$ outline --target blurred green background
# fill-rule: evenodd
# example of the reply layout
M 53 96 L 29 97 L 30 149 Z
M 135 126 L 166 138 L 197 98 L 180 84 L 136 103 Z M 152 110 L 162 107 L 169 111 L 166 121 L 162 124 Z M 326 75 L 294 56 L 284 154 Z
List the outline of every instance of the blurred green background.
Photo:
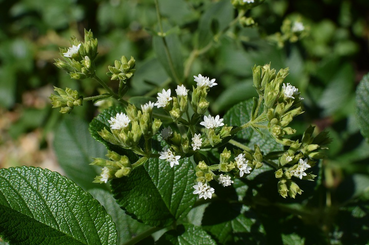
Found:
M 211 78 L 216 78 L 219 85 L 211 90 L 209 96 L 211 113 L 222 115 L 236 103 L 249 99 L 256 94 L 252 86 L 252 66 L 270 63 L 276 69 L 290 67 L 290 74 L 285 81 L 298 87 L 303 97 L 306 113 L 293 124 L 300 135 L 308 124 L 316 125 L 319 130 L 328 130 L 333 140 L 327 158 L 323 161 L 318 186 L 324 190 L 310 201 L 328 206 L 337 205 L 328 210 L 316 209 L 319 217 L 321 210 L 326 214 L 310 222 L 318 222 L 322 230 L 331 231 L 331 244 L 339 244 L 342 229 L 368 232 L 369 145 L 360 133 L 356 115 L 355 90 L 365 74 L 369 73 L 369 0 L 323 0 L 319 1 L 303 0 L 267 0 L 247 13 L 258 25 L 245 29 L 237 24 L 221 35 L 206 52 L 196 58 L 185 79 L 188 85 L 193 84 L 192 77 L 200 73 Z M 98 86 L 93 80 L 73 81 L 65 72 L 56 68 L 53 63 L 59 56 L 59 47 L 69 47 L 70 36 L 75 36 L 82 41 L 84 29 L 91 29 L 99 41 L 98 77 L 107 80 L 107 67 L 123 55 L 136 58 L 136 72 L 127 96 L 154 96 L 162 87 L 175 86 L 167 83 L 169 77 L 157 56 L 161 52 L 153 48 L 153 33 L 157 26 L 154 0 L 0 0 L 0 167 L 24 165 L 40 166 L 63 172 L 56 159 L 53 148 L 64 146 L 53 142 L 55 131 L 64 117 L 70 121 L 79 118 L 89 122 L 99 111 L 91 102 L 73 110 L 71 115 L 60 115 L 57 109 L 51 109 L 49 98 L 54 86 L 77 89 L 85 96 L 98 95 Z M 200 48 L 215 37 L 238 15 L 228 0 L 214 1 L 206 0 L 158 0 L 165 28 L 172 28 L 170 36 L 174 38 L 176 57 L 186 64 L 193 48 Z M 289 19 L 300 18 L 309 34 L 297 43 L 285 42 L 283 47 L 278 46 L 273 37 L 279 32 L 285 18 Z M 330 223 L 338 209 L 347 204 L 335 221 L 341 228 L 336 230 L 325 226 Z M 344 235 L 349 244 L 363 244 L 358 237 Z M 351 198 L 362 197 L 362 193 L 366 195 L 363 202 L 353 202 Z M 346 227 L 346 220 L 350 220 L 358 226 Z M 105 154 L 96 152 L 96 156 Z
M 290 73 L 286 82 L 298 86 L 304 98 L 306 112 L 294 126 L 301 131 L 309 123 L 317 125 L 320 130 L 328 129 L 333 140 L 329 154 L 329 159 L 325 161 L 325 186 L 334 190 L 350 176 L 354 174 L 368 175 L 369 148 L 360 133 L 355 114 L 355 89 L 364 75 L 369 72 L 369 2 L 365 0 L 350 1 L 346 0 L 298 1 L 267 1 L 246 13 L 254 19 L 258 26 L 247 28 L 236 25 L 223 34 L 206 53 L 197 57 L 186 79 L 189 84 L 193 75 L 201 74 L 217 79 L 218 85 L 210 94 L 212 113 L 223 114 L 233 105 L 255 95 L 252 85 L 252 66 L 270 63 L 276 69 L 290 66 Z M 91 80 L 79 81 L 71 80 L 65 72 L 57 69 L 52 62 L 59 57 L 59 47 L 68 47 L 71 35 L 82 40 L 84 28 L 91 29 L 99 41 L 98 74 L 102 79 L 108 79 L 106 68 L 123 55 L 136 57 L 136 71 L 128 96 L 146 95 L 153 96 L 162 87 L 166 86 L 167 75 L 156 55 L 158 51 L 153 49 L 152 35 L 157 23 L 154 1 L 144 0 L 47 0 L 25 0 L 11 1 L 1 0 L 0 12 L 0 167 L 23 165 L 41 166 L 61 171 L 55 159 L 52 149 L 53 133 L 64 116 L 52 109 L 48 99 L 54 86 L 78 89 L 85 96 L 97 94 L 97 84 Z M 184 63 L 193 49 L 202 45 L 198 36 L 207 31 L 211 38 L 238 14 L 229 1 L 174 0 L 159 0 L 160 10 L 165 26 L 172 27 L 179 44 L 176 49 Z M 286 42 L 282 49 L 270 38 L 278 33 L 285 18 L 301 18 L 310 35 L 295 43 Z M 89 122 L 96 114 L 98 109 L 92 104 L 85 103 L 84 107 L 75 109 L 72 114 Z

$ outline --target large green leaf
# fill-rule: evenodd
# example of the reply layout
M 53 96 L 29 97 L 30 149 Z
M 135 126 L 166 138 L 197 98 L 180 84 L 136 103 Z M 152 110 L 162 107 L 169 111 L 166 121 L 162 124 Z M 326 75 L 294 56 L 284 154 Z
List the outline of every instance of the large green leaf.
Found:
M 278 151 L 283 150 L 283 146 L 277 143 L 271 135 L 266 131 L 262 131 L 263 135 L 250 128 L 246 128 L 236 134 L 236 140 L 246 144 L 249 147 L 253 149 L 255 144 L 259 145 L 260 149 L 266 154 L 272 151 Z M 250 115 L 252 110 L 253 104 L 253 100 L 251 99 L 246 101 L 245 101 L 238 104 L 233 107 L 225 114 L 224 119 L 225 123 L 231 126 L 240 126 L 246 123 L 250 120 Z
M 167 232 L 159 239 L 157 243 L 163 245 L 196 245 L 201 244 L 212 245 L 216 245 L 217 243 L 200 227 L 194 226 L 190 224 L 184 224 L 186 225 L 181 225 L 176 228 L 175 230 L 171 230 Z
M 117 236 L 115 226 L 110 217 L 102 206 L 88 193 L 84 191 L 72 181 L 60 175 L 59 173 L 44 169 L 31 167 L 17 167 L 19 168 L 0 169 L 0 233 L 3 238 L 10 241 L 13 244 L 33 244 L 38 245 L 43 244 L 47 245 L 52 244 L 116 244 Z
M 195 195 L 192 194 L 195 180 L 195 172 L 193 164 L 186 158 L 179 160 L 179 165 L 171 168 L 167 161 L 156 159 L 150 159 L 143 165 L 135 169 L 129 177 L 112 180 L 112 187 L 114 195 L 121 207 L 127 211 L 130 215 L 146 224 L 154 226 L 168 226 L 183 215 L 186 215 L 195 201 Z
M 368 139 L 369 139 L 369 74 L 365 75 L 367 76 L 364 76 L 359 85 L 356 91 L 356 95 L 357 111 L 358 120 L 360 127 L 362 135 Z
M 103 157 L 106 153 L 106 149 L 92 138 L 88 130 L 88 124 L 82 120 L 76 117 L 67 117 L 60 125 L 55 134 L 54 145 L 55 150 L 58 161 L 68 177 L 85 189 L 97 188 L 100 186 L 92 183 L 95 177 L 101 173 L 94 166 L 88 165 L 93 161 L 93 157 Z
M 98 189 L 95 189 L 88 191 L 104 206 L 108 213 L 112 218 L 116 226 L 118 233 L 118 244 L 123 244 L 127 242 L 139 234 L 149 229 L 150 227 L 135 220 L 124 212 L 119 206 L 113 197 L 112 194 L 104 190 Z
M 256 215 L 253 211 L 249 210 L 242 213 L 243 209 L 241 204 L 233 204 L 223 201 L 214 201 L 206 209 L 202 221 L 203 229 L 207 231 L 221 244 L 235 244 L 237 241 L 241 244 L 259 244 L 266 241 L 263 228 L 258 220 Z

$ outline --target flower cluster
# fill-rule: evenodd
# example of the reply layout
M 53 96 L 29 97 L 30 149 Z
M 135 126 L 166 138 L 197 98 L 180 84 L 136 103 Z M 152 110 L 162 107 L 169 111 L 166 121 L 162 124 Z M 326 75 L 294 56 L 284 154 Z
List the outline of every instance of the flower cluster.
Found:
M 53 106 L 53 108 L 61 108 L 59 113 L 68 113 L 76 106 L 81 106 L 83 101 L 83 97 L 79 95 L 78 91 L 68 88 L 64 90 L 60 88 L 54 87 L 54 91 L 56 91 L 59 95 L 52 94 L 50 97 L 51 102 Z
M 213 194 L 214 194 L 214 188 L 210 187 L 207 183 L 198 182 L 197 184 L 192 187 L 196 190 L 192 193 L 194 194 L 198 194 L 199 196 L 199 198 L 204 198 L 205 200 L 209 198 L 210 199 L 211 199 Z
M 170 149 L 167 149 L 160 153 L 159 159 L 165 160 L 170 163 L 170 167 L 173 168 L 175 164 L 176 165 L 179 165 L 179 162 L 178 162 L 181 157 L 180 156 L 176 156 Z
M 239 172 L 239 176 L 242 177 L 243 177 L 244 174 L 249 174 L 252 169 L 249 165 L 248 166 L 249 161 L 245 159 L 245 154 L 240 153 L 235 159 L 236 163 L 236 167 L 238 168 Z
M 60 68 L 65 70 L 69 74 L 71 78 L 79 80 L 89 77 L 93 77 L 95 73 L 95 67 L 93 62 L 97 55 L 97 51 L 98 41 L 93 36 L 92 32 L 85 30 L 84 41 L 83 43 L 79 41 L 75 38 L 72 38 L 72 46 L 68 48 L 60 48 L 61 55 L 63 59 L 55 59 L 55 65 Z

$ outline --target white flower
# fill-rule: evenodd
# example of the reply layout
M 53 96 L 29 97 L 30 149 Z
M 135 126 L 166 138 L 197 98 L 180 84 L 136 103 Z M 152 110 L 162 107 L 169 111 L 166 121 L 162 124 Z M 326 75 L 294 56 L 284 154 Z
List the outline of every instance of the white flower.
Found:
M 167 91 L 164 89 L 163 88 L 162 93 L 158 93 L 158 95 L 157 100 L 158 100 L 155 104 L 158 108 L 162 107 L 166 107 L 168 105 L 169 101 L 171 101 L 172 100 L 171 95 L 171 91 L 169 88 Z
M 311 167 L 308 163 L 308 159 L 306 158 L 305 160 L 301 159 L 299 159 L 299 161 L 298 165 L 302 168 L 304 169 L 304 171 L 309 168 Z
M 130 121 L 130 120 L 126 114 L 122 113 L 117 113 L 115 117 L 111 117 L 108 121 L 110 125 L 111 129 L 120 129 L 125 128 L 129 125 Z
M 192 139 L 192 143 L 191 146 L 192 146 L 194 151 L 195 151 L 201 148 L 202 143 L 201 134 L 195 134 Z
M 243 0 L 244 3 L 254 3 L 254 0 Z
M 161 135 L 164 140 L 167 140 L 172 136 L 173 132 L 171 128 L 170 127 L 166 127 L 161 131 Z
M 200 73 L 197 77 L 195 76 L 194 75 L 194 80 L 197 84 L 197 87 L 204 87 L 206 86 L 210 88 L 217 85 L 217 83 L 215 83 L 216 79 L 211 79 L 211 81 L 208 77 L 202 76 Z
M 307 175 L 305 172 L 307 169 L 311 167 L 308 163 L 307 164 L 308 159 L 302 160 L 304 159 L 300 159 L 296 169 L 290 171 L 290 173 L 296 177 L 300 178 L 301 180 L 304 176 L 308 176 Z
M 302 23 L 298 21 L 294 22 L 294 23 L 292 27 L 292 32 L 300 32 L 304 30 L 305 29 L 303 23 Z
M 200 125 L 204 126 L 204 127 L 209 129 L 214 128 L 216 128 L 224 125 L 223 121 L 224 120 L 220 118 L 218 114 L 215 118 L 210 115 L 208 116 L 204 116 L 204 121 L 200 122 Z
M 172 167 L 172 169 L 174 165 L 179 165 L 178 159 L 179 161 L 180 157 L 181 156 L 175 156 L 171 150 L 169 149 L 166 150 L 162 152 L 160 152 L 159 160 L 160 159 L 165 160 L 169 162 L 170 163 L 170 167 Z
M 210 200 L 212 197 L 213 192 L 214 194 L 214 188 L 213 188 L 206 184 L 201 183 L 203 182 L 198 182 L 197 185 L 196 185 L 192 187 L 196 190 L 192 193 L 194 194 L 198 194 L 199 196 L 199 198 L 204 198 L 205 200 L 209 198 Z
M 148 112 L 152 111 L 153 107 L 154 107 L 154 103 L 150 101 L 151 102 L 146 103 L 143 105 L 141 105 L 141 110 L 144 112 Z
M 229 186 L 234 182 L 232 181 L 230 176 L 229 175 L 225 175 L 221 174 L 218 179 L 219 183 L 223 185 L 224 187 Z
M 293 159 L 293 157 L 289 156 L 287 156 L 286 159 L 287 162 L 291 162 Z
M 79 49 L 81 45 L 82 44 L 78 44 L 78 46 L 73 45 L 73 46 L 68 48 L 67 52 L 63 53 L 63 56 L 66 57 L 70 58 L 75 54 L 77 54 Z
M 104 167 L 103 169 L 102 167 L 102 172 L 100 176 L 100 181 L 106 183 L 108 182 L 110 176 L 109 171 L 110 170 L 106 167 Z
M 246 160 L 245 155 L 241 153 L 235 159 L 236 163 L 236 167 L 238 168 L 240 172 L 239 173 L 241 178 L 244 174 L 249 174 L 252 169 L 248 164 L 248 162 L 250 161 Z
M 184 85 L 178 86 L 180 85 L 177 85 L 177 89 L 175 89 L 177 96 L 187 96 L 188 91 Z
M 294 95 L 299 95 L 298 89 L 290 84 L 291 83 L 287 83 L 287 85 L 283 83 L 282 85 L 282 89 L 284 93 L 285 97 L 295 99 Z

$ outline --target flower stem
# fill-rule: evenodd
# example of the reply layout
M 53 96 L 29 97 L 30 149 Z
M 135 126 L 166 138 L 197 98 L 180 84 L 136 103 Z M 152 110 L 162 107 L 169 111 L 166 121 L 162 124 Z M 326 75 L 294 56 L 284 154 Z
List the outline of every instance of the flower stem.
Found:
M 149 229 L 133 238 L 127 242 L 122 245 L 132 245 L 136 244 L 140 241 L 151 235 L 157 231 L 161 230 L 163 228 L 157 227 L 153 227 Z
M 128 104 L 128 102 L 121 99 L 107 84 L 98 77 L 95 74 L 92 78 L 100 84 L 112 97 L 118 101 L 124 105 L 122 106 L 127 106 Z
M 84 97 L 83 100 L 86 101 L 96 100 L 105 99 L 111 97 L 111 95 L 109 94 L 102 94 L 100 95 L 92 96 L 88 97 Z
M 235 140 L 231 139 L 230 141 L 229 139 L 229 143 L 237 147 L 239 147 L 239 148 L 249 152 L 251 151 L 251 149 L 245 145 L 244 145 L 241 143 Z

